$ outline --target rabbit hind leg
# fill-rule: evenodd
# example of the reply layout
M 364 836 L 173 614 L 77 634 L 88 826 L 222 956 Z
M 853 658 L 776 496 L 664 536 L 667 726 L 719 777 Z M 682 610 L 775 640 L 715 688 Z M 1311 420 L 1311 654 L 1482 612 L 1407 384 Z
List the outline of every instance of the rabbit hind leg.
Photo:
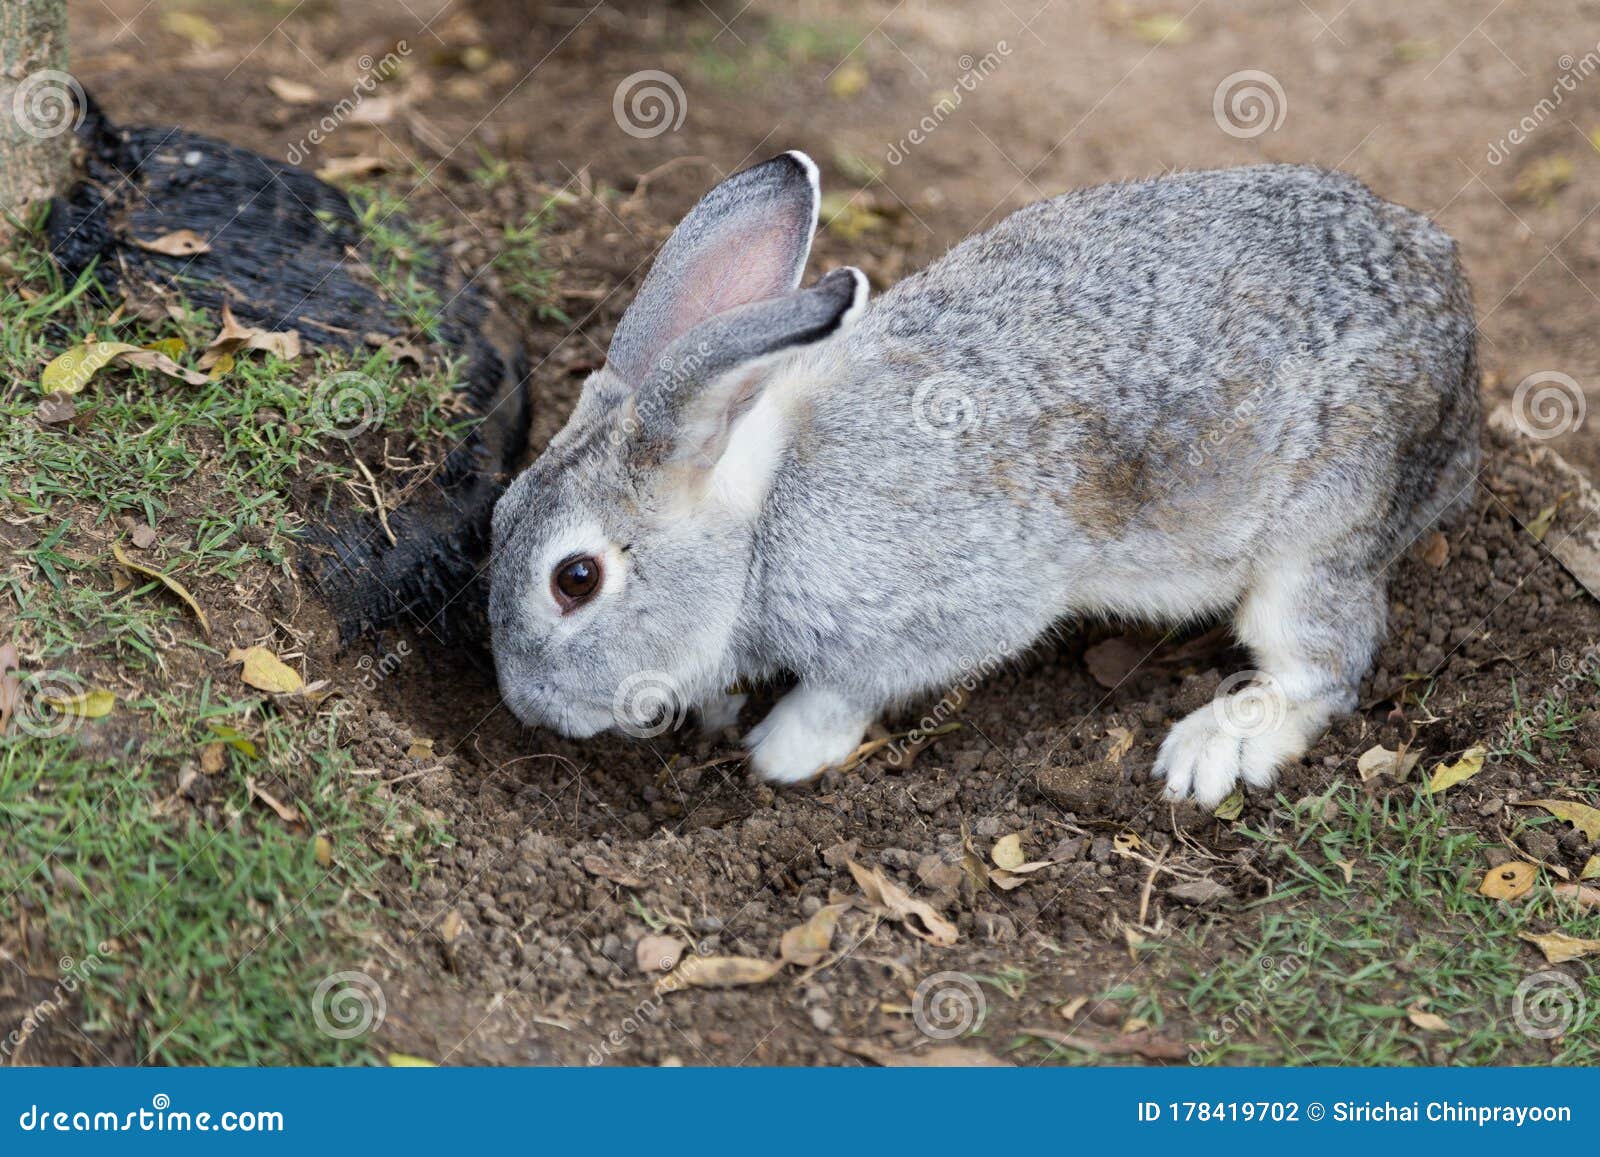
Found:
M 1343 560 L 1286 558 L 1265 569 L 1239 605 L 1234 620 L 1235 633 L 1252 654 L 1258 669 L 1227 678 L 1214 700 L 1177 723 L 1163 742 L 1152 774 L 1166 780 L 1165 794 L 1172 799 L 1192 798 L 1209 808 L 1227 797 L 1241 780 L 1250 787 L 1270 787 L 1281 767 L 1305 754 L 1335 714 L 1355 708 L 1359 682 L 1369 669 L 1385 626 L 1385 589 L 1381 570 Z

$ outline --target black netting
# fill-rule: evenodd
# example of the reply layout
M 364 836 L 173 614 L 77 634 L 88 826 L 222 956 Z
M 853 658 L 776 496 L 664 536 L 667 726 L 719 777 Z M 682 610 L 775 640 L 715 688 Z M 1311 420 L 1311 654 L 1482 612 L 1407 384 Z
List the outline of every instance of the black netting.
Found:
M 345 194 L 299 169 L 182 129 L 113 126 L 91 102 L 80 133 L 87 148 L 84 179 L 53 203 L 48 229 L 53 255 L 68 275 L 77 276 L 96 262 L 96 280 L 110 298 L 179 298 L 216 315 L 225 300 L 242 323 L 278 330 L 294 328 L 310 343 L 355 349 L 383 336 L 403 336 L 410 327 L 366 268 L 362 228 Z M 466 412 L 480 417 L 431 478 L 410 487 L 410 498 L 388 517 L 398 543 L 391 545 L 375 518 L 357 509 L 334 507 L 314 513 L 303 543 L 302 570 L 337 617 L 344 642 L 410 614 L 429 620 L 447 607 L 476 601 L 459 597 L 471 586 L 486 543 L 489 513 L 527 439 L 527 361 L 513 329 L 496 307 L 437 256 L 420 249 L 409 267 L 444 307 L 432 337 L 464 366 L 461 389 Z M 209 240 L 210 252 L 190 257 L 169 257 L 140 249 L 129 238 L 153 238 L 185 228 Z

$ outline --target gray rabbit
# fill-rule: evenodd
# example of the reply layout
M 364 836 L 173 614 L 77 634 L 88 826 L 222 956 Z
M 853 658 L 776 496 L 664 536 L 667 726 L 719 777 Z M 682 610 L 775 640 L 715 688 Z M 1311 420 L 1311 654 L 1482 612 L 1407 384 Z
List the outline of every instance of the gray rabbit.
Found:
M 818 169 L 803 153 L 787 153 L 724 180 L 692 210 L 666 243 L 565 427 L 501 500 L 495 513 L 490 622 L 503 695 L 517 717 L 580 738 L 617 725 L 632 732 L 693 706 L 715 727 L 737 717 L 729 685 L 791 674 L 799 682 L 747 736 L 754 768 L 770 781 L 800 781 L 848 758 L 884 709 L 998 664 L 1076 617 L 1182 624 L 1225 612 L 1259 669 L 1230 679 L 1217 699 L 1173 726 L 1154 764 L 1169 796 L 1213 806 L 1243 782 L 1261 788 L 1317 739 L 1333 713 L 1350 710 L 1385 629 L 1386 571 L 1416 538 L 1470 500 L 1479 459 L 1474 311 L 1452 240 L 1422 216 L 1379 199 L 1349 175 L 1279 164 L 1171 176 L 1075 191 L 1021 210 L 872 301 L 862 272 L 845 267 L 799 289 L 818 215 Z

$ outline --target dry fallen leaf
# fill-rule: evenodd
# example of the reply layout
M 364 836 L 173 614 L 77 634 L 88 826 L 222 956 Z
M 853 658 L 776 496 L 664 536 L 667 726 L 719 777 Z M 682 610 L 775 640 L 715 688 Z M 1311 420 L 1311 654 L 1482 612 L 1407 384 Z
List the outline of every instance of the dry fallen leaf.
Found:
M 1129 729 L 1120 726 L 1109 728 L 1106 733 L 1110 742 L 1107 747 L 1105 759 L 1113 764 L 1120 763 L 1122 759 L 1133 747 L 1135 740 L 1133 733 Z
M 1600 940 L 1576 938 L 1560 931 L 1552 931 L 1547 933 L 1539 934 L 1525 932 L 1519 933 L 1520 938 L 1536 945 L 1543 953 L 1548 963 L 1558 964 L 1600 953 Z
M 130 541 L 137 549 L 146 550 L 154 546 L 157 540 L 157 533 L 154 528 L 146 524 L 138 524 L 130 532 Z
M 1580 874 L 1580 880 L 1586 880 L 1600 879 L 1600 854 L 1590 856 Z
M 632 888 L 643 888 L 647 882 L 637 874 L 624 868 L 614 865 L 597 855 L 592 854 L 584 857 L 579 863 L 590 874 L 622 886 Z
M 822 907 L 803 924 L 789 929 L 783 935 L 780 942 L 780 957 L 784 962 L 803 967 L 812 967 L 826 957 L 840 916 L 847 906 L 842 903 Z
M 1090 1038 L 1077 1034 L 1042 1028 L 1024 1028 L 1020 1033 L 1093 1054 L 1108 1056 L 1123 1056 L 1136 1055 L 1152 1060 L 1183 1060 L 1189 1056 L 1189 1048 L 1184 1042 L 1143 1034 L 1123 1035 L 1108 1041 Z
M 1442 569 L 1447 563 L 1450 556 L 1450 548 L 1448 539 L 1442 533 L 1434 532 L 1425 539 L 1421 553 L 1422 560 L 1429 566 L 1435 569 Z
M 1386 775 L 1403 782 L 1420 760 L 1420 753 L 1403 748 L 1395 752 L 1381 745 L 1367 750 L 1358 759 L 1358 772 L 1363 782 L 1369 782 L 1381 775 Z
M 636 965 L 641 973 L 669 972 L 679 961 L 687 947 L 684 942 L 674 937 L 662 935 L 647 935 L 638 941 L 635 952 Z
M 1536 806 L 1542 808 L 1558 819 L 1571 823 L 1575 826 L 1591 841 L 1600 840 L 1600 809 L 1577 802 L 1554 800 L 1519 801 L 1518 806 Z
M 914 935 L 940 946 L 952 946 L 957 942 L 958 932 L 955 926 L 930 905 L 909 895 L 905 890 L 877 869 L 870 869 L 848 860 L 847 866 L 871 908 L 900 921 Z
M 71 394 L 57 392 L 46 395 L 40 402 L 35 412 L 35 419 L 42 425 L 54 425 L 70 422 L 79 415 Z
M 19 655 L 14 644 L 9 641 L 0 646 L 0 735 L 5 735 L 21 692 L 21 682 L 15 673 L 20 667 Z
M 996 866 L 1005 870 L 1013 870 L 1025 862 L 1026 858 L 1021 848 L 1021 833 L 1012 833 L 1001 837 L 995 843 L 991 851 L 991 858 Z
M 1144 658 L 1149 649 L 1137 645 L 1126 637 L 1116 636 L 1091 646 L 1084 653 L 1084 662 L 1094 680 L 1102 686 L 1108 688 L 1116 688 L 1135 670 Z
M 1485 875 L 1479 887 L 1480 894 L 1490 898 L 1508 902 L 1522 898 L 1532 890 L 1537 876 L 1537 869 L 1535 865 L 1523 862 L 1513 862 L 1490 869 Z
M 234 316 L 229 303 L 224 301 L 222 307 L 222 328 L 206 347 L 198 361 L 199 368 L 203 370 L 213 368 L 224 356 L 235 354 L 242 350 L 256 350 L 266 352 L 284 360 L 294 360 L 300 356 L 301 346 L 299 334 L 296 330 L 273 332 L 239 323 Z
M 264 789 L 252 777 L 246 777 L 246 785 L 251 794 L 273 809 L 283 821 L 292 825 L 298 826 L 304 823 L 303 817 L 297 810 L 282 802 Z
M 446 948 L 451 947 L 458 940 L 465 930 L 465 920 L 457 909 L 452 908 L 441 921 L 438 930 L 439 937 Z
M 1600 887 L 1574 883 L 1563 883 L 1555 886 L 1552 890 L 1557 897 L 1569 901 L 1582 908 L 1600 908 Z
M 197 618 L 205 634 L 209 637 L 211 632 L 208 618 L 197 601 L 184 585 L 174 578 L 157 569 L 132 560 L 120 546 L 114 543 L 112 547 L 114 557 L 127 569 L 157 581 L 182 600 Z
M 179 229 L 152 239 L 128 238 L 130 242 L 139 249 L 170 257 L 184 257 L 200 255 L 211 251 L 211 245 L 206 239 L 191 229 Z
M 370 175 L 379 172 L 386 171 L 392 167 L 389 161 L 381 157 L 366 155 L 359 155 L 354 157 L 330 158 L 315 174 L 322 180 L 329 183 L 336 183 L 342 180 Z
M 233 649 L 228 656 L 229 662 L 242 662 L 241 678 L 243 682 L 258 689 L 274 693 L 285 694 L 299 692 L 305 685 L 300 675 L 265 647 L 253 646 L 245 649 Z
M 1452 787 L 1470 779 L 1482 770 L 1487 756 L 1487 749 L 1482 746 L 1475 746 L 1465 751 L 1456 762 L 1449 764 L 1441 762 L 1435 766 L 1429 784 L 1429 791 L 1433 793 L 1441 793 Z
M 316 89 L 309 85 L 282 76 L 272 76 L 267 81 L 268 90 L 279 100 L 288 104 L 308 104 L 314 102 L 318 96 Z
M 435 756 L 433 738 L 414 738 L 408 747 L 406 754 L 408 758 L 416 760 L 432 760 Z
M 883 1067 L 1015 1067 L 1012 1063 L 996 1057 L 986 1051 L 968 1046 L 952 1045 L 937 1045 L 917 1051 L 902 1051 L 864 1041 L 835 1038 L 833 1044 L 843 1051 L 870 1061 Z
M 214 775 L 221 773 L 224 769 L 225 765 L 227 745 L 220 741 L 214 741 L 204 745 L 201 749 L 200 769 L 203 774 Z
M 736 956 L 708 956 L 692 958 L 657 983 L 657 990 L 661 992 L 675 991 L 684 987 L 713 988 L 739 987 L 763 983 L 775 976 L 783 966 L 783 962 Z
M 1451 1032 L 1451 1026 L 1439 1015 L 1413 1007 L 1407 1010 L 1407 1019 L 1415 1026 L 1423 1031 L 1434 1032 Z

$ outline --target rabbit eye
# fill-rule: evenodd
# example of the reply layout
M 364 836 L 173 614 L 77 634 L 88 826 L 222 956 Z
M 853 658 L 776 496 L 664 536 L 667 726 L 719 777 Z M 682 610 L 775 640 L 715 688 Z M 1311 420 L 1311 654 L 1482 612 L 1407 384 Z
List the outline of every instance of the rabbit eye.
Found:
M 558 564 L 552 575 L 552 591 L 564 614 L 572 611 L 592 597 L 600 588 L 603 572 L 599 559 L 589 555 L 571 557 Z

